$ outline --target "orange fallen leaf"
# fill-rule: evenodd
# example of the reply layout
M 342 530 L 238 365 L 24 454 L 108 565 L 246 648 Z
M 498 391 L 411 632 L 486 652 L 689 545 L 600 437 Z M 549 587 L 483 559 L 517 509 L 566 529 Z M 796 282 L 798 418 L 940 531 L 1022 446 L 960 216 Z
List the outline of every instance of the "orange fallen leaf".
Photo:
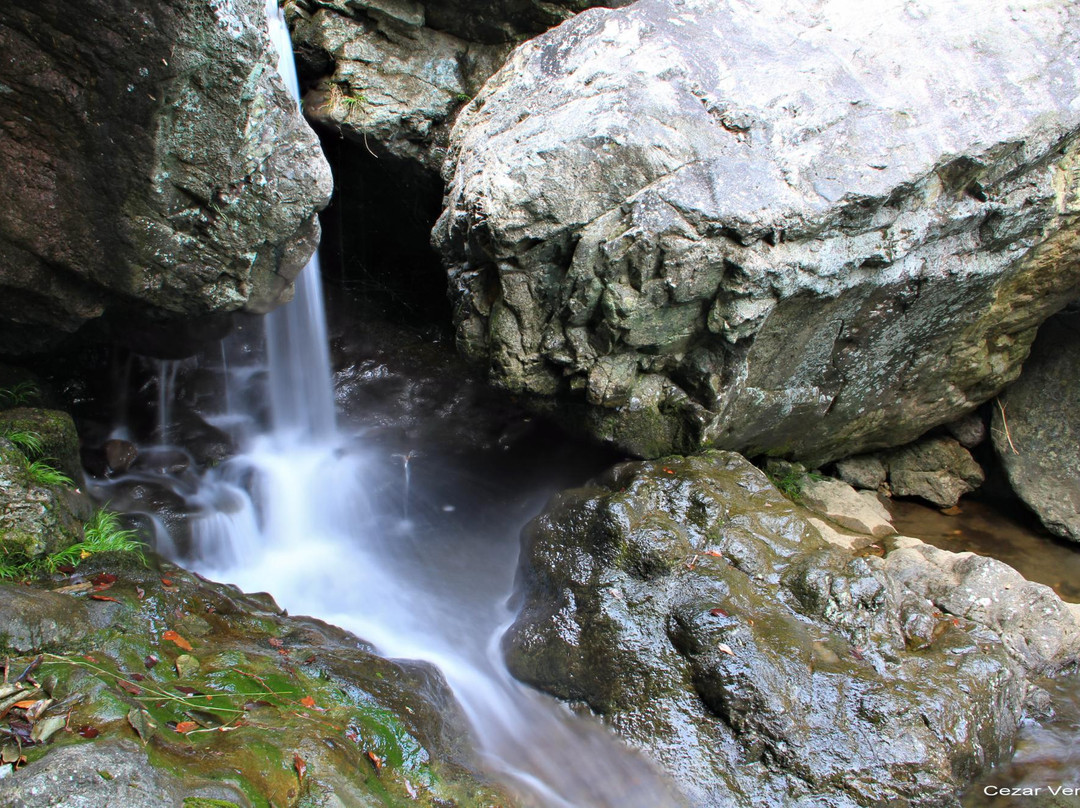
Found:
M 300 703 L 304 706 L 308 708 L 315 708 L 316 704 L 315 700 L 311 696 L 306 696 L 301 699 Z
M 279 648 L 283 646 L 284 644 L 283 640 L 275 637 L 269 638 L 269 644 L 274 647 Z
M 142 691 L 138 686 L 124 680 L 118 680 L 118 685 L 124 690 L 133 695 L 140 695 Z
M 713 550 L 708 550 L 704 552 L 706 555 L 719 558 L 723 558 L 723 554 L 719 551 Z
M 298 775 L 298 779 L 302 781 L 305 775 L 307 766 L 306 762 L 300 757 L 298 753 L 294 753 L 294 765 Z
M 182 734 L 185 734 L 197 728 L 198 724 L 193 721 L 184 721 L 177 723 L 175 731 Z
M 36 703 L 37 699 L 30 699 L 28 700 L 24 700 L 17 702 L 12 706 L 15 708 L 26 709 L 32 706 Z
M 382 759 L 371 751 L 367 751 L 366 754 L 374 766 L 376 770 L 380 770 L 383 765 Z
M 88 654 L 84 654 L 83 657 L 86 661 L 88 661 L 92 663 L 97 663 L 98 661 L 97 659 L 92 656 Z
M 120 601 L 114 597 L 97 594 L 89 594 L 89 599 L 100 601 L 104 601 L 115 602 L 119 603 Z
M 668 467 L 663 467 L 663 471 L 668 474 L 675 474 L 674 470 Z
M 166 577 L 162 577 L 161 582 L 166 586 L 172 586 L 174 582 L 170 579 Z
M 187 640 L 176 632 L 172 630 L 167 630 L 162 634 L 162 639 L 172 642 L 182 649 L 187 651 L 191 651 L 194 649 Z
M 718 608 L 710 609 L 710 615 L 716 617 L 729 617 L 728 613 L 722 609 Z

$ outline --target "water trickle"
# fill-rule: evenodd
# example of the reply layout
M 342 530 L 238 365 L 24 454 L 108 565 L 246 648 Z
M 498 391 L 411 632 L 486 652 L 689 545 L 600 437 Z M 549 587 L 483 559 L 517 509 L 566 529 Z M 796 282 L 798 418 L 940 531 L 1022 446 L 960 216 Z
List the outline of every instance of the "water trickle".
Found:
M 247 591 L 269 591 L 289 612 L 313 615 L 349 629 L 389 656 L 429 660 L 442 670 L 470 721 L 483 758 L 493 773 L 521 794 L 525 804 L 554 808 L 660 808 L 681 803 L 648 763 L 620 744 L 609 731 L 511 679 L 498 645 L 513 616 L 508 607 L 518 558 L 517 536 L 524 521 L 540 507 L 542 496 L 478 507 L 441 490 L 430 507 L 421 507 L 413 447 L 387 451 L 337 429 L 325 317 L 317 261 L 301 273 L 293 301 L 265 318 L 265 337 L 246 325 L 207 360 L 223 376 L 223 409 L 207 419 L 230 434 L 242 452 L 196 478 L 190 470 L 159 480 L 184 499 L 190 535 L 182 542 L 163 535 L 159 549 L 209 578 L 235 583 Z M 298 93 L 288 34 L 274 0 L 266 4 L 286 83 Z M 386 479 L 400 479 L 400 498 L 368 494 Z M 482 512 L 472 524 L 463 519 L 463 511 Z M 446 484 L 445 474 L 428 488 Z

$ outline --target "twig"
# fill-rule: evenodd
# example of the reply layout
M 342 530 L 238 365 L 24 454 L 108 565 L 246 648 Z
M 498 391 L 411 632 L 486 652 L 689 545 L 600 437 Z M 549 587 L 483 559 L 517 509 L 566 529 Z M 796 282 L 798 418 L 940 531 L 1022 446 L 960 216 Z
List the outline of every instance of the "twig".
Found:
M 1004 406 L 1001 402 L 999 397 L 995 397 L 995 403 L 997 404 L 1001 417 L 1005 435 L 1011 450 L 1015 454 L 1020 455 L 1011 437 Z

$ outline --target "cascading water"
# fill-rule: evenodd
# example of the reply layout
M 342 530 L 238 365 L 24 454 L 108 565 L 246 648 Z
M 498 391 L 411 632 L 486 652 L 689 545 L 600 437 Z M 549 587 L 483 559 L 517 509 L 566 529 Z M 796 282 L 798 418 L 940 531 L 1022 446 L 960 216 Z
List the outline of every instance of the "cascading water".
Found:
M 498 643 L 513 616 L 507 607 L 517 562 L 517 536 L 524 521 L 541 504 L 535 495 L 516 506 L 493 507 L 478 523 L 466 524 L 451 501 L 456 494 L 431 486 L 444 503 L 424 509 L 416 503 L 419 472 L 428 455 L 405 446 L 392 453 L 376 451 L 359 436 L 337 431 L 318 264 L 313 261 L 298 278 L 295 300 L 265 318 L 265 351 L 253 349 L 249 336 L 232 337 L 211 360 L 225 376 L 224 409 L 211 421 L 231 434 L 243 452 L 199 477 L 190 471 L 169 478 L 172 490 L 181 495 L 191 516 L 189 541 L 175 542 L 162 532 L 159 549 L 208 577 L 237 584 L 245 590 L 269 591 L 289 611 L 316 616 L 351 630 L 389 656 L 427 659 L 444 672 L 472 725 L 477 743 L 491 771 L 520 793 L 526 803 L 563 808 L 606 807 L 659 808 L 680 803 L 650 766 L 594 721 L 580 718 L 552 699 L 528 690 L 508 675 Z M 286 82 L 298 98 L 288 32 L 274 0 L 267 0 L 268 14 Z M 402 486 L 398 498 L 366 495 L 391 474 Z M 160 402 L 162 416 L 171 404 Z

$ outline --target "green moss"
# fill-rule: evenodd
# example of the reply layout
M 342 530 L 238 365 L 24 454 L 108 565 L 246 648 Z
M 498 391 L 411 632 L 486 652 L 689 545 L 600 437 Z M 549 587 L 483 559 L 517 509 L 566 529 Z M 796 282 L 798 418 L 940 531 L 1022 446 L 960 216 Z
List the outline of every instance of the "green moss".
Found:
M 198 797 L 189 797 L 184 799 L 183 804 L 183 808 L 240 808 L 239 805 L 231 801 Z

